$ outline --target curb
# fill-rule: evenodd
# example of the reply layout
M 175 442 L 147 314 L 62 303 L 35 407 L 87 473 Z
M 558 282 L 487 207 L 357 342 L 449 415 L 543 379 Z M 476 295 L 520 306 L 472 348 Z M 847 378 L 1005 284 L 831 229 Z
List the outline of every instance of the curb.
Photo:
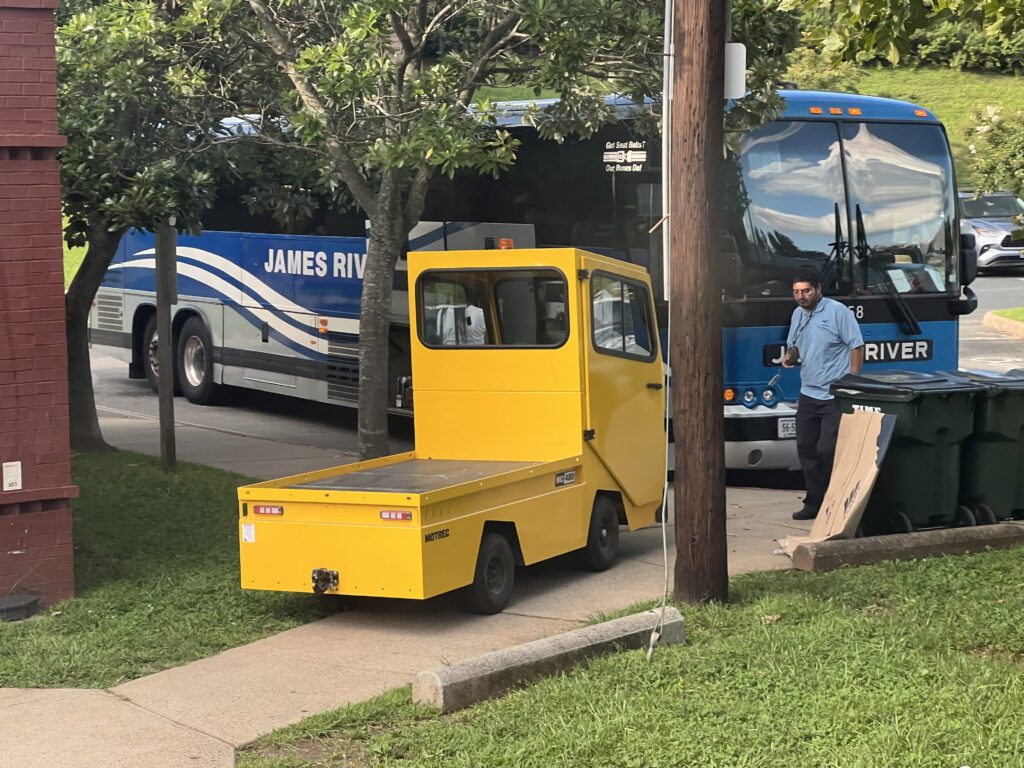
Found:
M 864 565 L 893 560 L 908 560 L 935 556 L 977 553 L 995 549 L 1004 549 L 1024 544 L 1024 526 L 1010 523 L 964 528 L 937 529 L 911 533 L 806 543 L 795 547 L 792 558 L 794 569 L 817 572 L 834 570 L 845 565 Z
M 413 702 L 431 706 L 448 713 L 499 695 L 524 682 L 564 672 L 594 657 L 622 650 L 645 647 L 659 619 L 660 610 L 653 610 L 570 631 L 515 647 L 494 652 L 456 664 L 427 670 L 418 674 L 413 685 Z M 668 607 L 665 611 L 665 619 L 660 640 L 661 644 L 675 644 L 685 640 L 684 621 L 676 608 Z
M 1024 339 L 1024 323 L 999 315 L 994 311 L 990 311 L 985 314 L 983 318 L 982 324 L 996 329 L 1018 338 Z

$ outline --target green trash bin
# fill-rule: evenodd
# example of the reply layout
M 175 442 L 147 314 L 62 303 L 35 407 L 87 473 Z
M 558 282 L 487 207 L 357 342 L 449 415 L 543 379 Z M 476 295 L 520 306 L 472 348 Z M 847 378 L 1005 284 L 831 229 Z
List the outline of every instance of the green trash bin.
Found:
M 976 385 L 938 374 L 892 371 L 867 375 L 849 375 L 834 384 L 831 389 L 841 413 L 851 413 L 855 410 L 879 411 L 897 416 L 891 439 L 860 527 L 866 535 L 911 531 L 922 528 L 969 524 L 974 520 L 971 512 L 959 504 L 961 445 L 973 432 Z
M 978 523 L 985 524 L 1013 517 L 1024 517 L 1024 370 L 1018 369 L 1004 373 L 981 371 L 958 371 L 945 374 L 953 379 L 973 383 L 978 389 L 975 411 L 974 433 L 963 443 L 960 499 L 970 509 Z

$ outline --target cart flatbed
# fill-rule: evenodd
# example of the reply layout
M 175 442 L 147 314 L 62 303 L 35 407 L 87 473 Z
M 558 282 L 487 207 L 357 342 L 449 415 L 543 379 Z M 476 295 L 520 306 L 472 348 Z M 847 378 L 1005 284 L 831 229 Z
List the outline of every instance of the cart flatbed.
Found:
M 322 477 L 308 482 L 287 486 L 292 489 L 336 491 L 365 491 L 403 493 L 425 493 L 442 489 L 454 485 L 481 480 L 500 474 L 539 465 L 538 462 L 453 460 L 417 458 L 397 463 L 363 469 L 330 477 Z

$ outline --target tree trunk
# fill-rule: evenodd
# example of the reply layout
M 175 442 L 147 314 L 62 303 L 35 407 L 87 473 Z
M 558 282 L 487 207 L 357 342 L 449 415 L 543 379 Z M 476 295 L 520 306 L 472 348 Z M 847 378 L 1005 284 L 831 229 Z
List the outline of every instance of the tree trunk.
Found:
M 103 438 L 98 422 L 91 370 L 88 330 L 88 318 L 93 298 L 114 255 L 123 232 L 109 232 L 98 226 L 90 229 L 87 253 L 65 297 L 68 365 L 70 446 L 75 451 L 109 451 L 114 450 Z
M 359 373 L 358 418 L 360 458 L 364 460 L 387 455 L 389 448 L 387 410 L 389 363 L 388 347 L 391 313 L 391 300 L 394 271 L 405 240 L 404 220 L 400 212 L 388 215 L 387 211 L 400 211 L 396 201 L 381 200 L 381 215 L 370 217 L 371 234 L 364 273 L 359 326 Z
M 672 253 L 670 310 L 671 322 L 672 411 L 676 450 L 674 490 L 677 551 L 674 588 L 676 600 L 694 604 L 728 599 L 722 380 L 721 297 L 713 261 L 721 229 L 717 185 L 713 183 L 721 161 L 723 142 L 725 3 L 696 0 L 676 0 L 674 26 L 674 89 L 671 118 L 671 207 Z

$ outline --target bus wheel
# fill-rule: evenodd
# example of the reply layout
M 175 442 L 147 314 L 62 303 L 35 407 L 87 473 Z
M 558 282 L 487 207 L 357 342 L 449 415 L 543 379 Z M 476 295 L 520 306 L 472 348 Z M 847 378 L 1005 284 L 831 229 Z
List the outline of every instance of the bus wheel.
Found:
M 580 552 L 580 566 L 586 570 L 597 572 L 607 570 L 616 559 L 619 539 L 619 526 L 618 511 L 614 502 L 609 496 L 601 494 L 595 498 L 589 526 L 587 544 Z
M 499 533 L 485 532 L 482 538 L 473 581 L 468 590 L 468 601 L 470 609 L 477 613 L 486 614 L 494 614 L 502 611 L 508 604 L 514 587 L 515 573 L 515 563 L 512 549 L 507 539 Z
M 159 392 L 159 370 L 157 320 L 155 313 L 147 320 L 142 337 L 142 357 L 144 364 L 146 377 L 151 388 L 155 392 Z
M 215 403 L 218 389 L 213 380 L 213 348 L 209 331 L 202 319 L 194 315 L 186 321 L 179 335 L 177 346 L 177 372 L 182 392 L 190 402 L 203 405 Z

